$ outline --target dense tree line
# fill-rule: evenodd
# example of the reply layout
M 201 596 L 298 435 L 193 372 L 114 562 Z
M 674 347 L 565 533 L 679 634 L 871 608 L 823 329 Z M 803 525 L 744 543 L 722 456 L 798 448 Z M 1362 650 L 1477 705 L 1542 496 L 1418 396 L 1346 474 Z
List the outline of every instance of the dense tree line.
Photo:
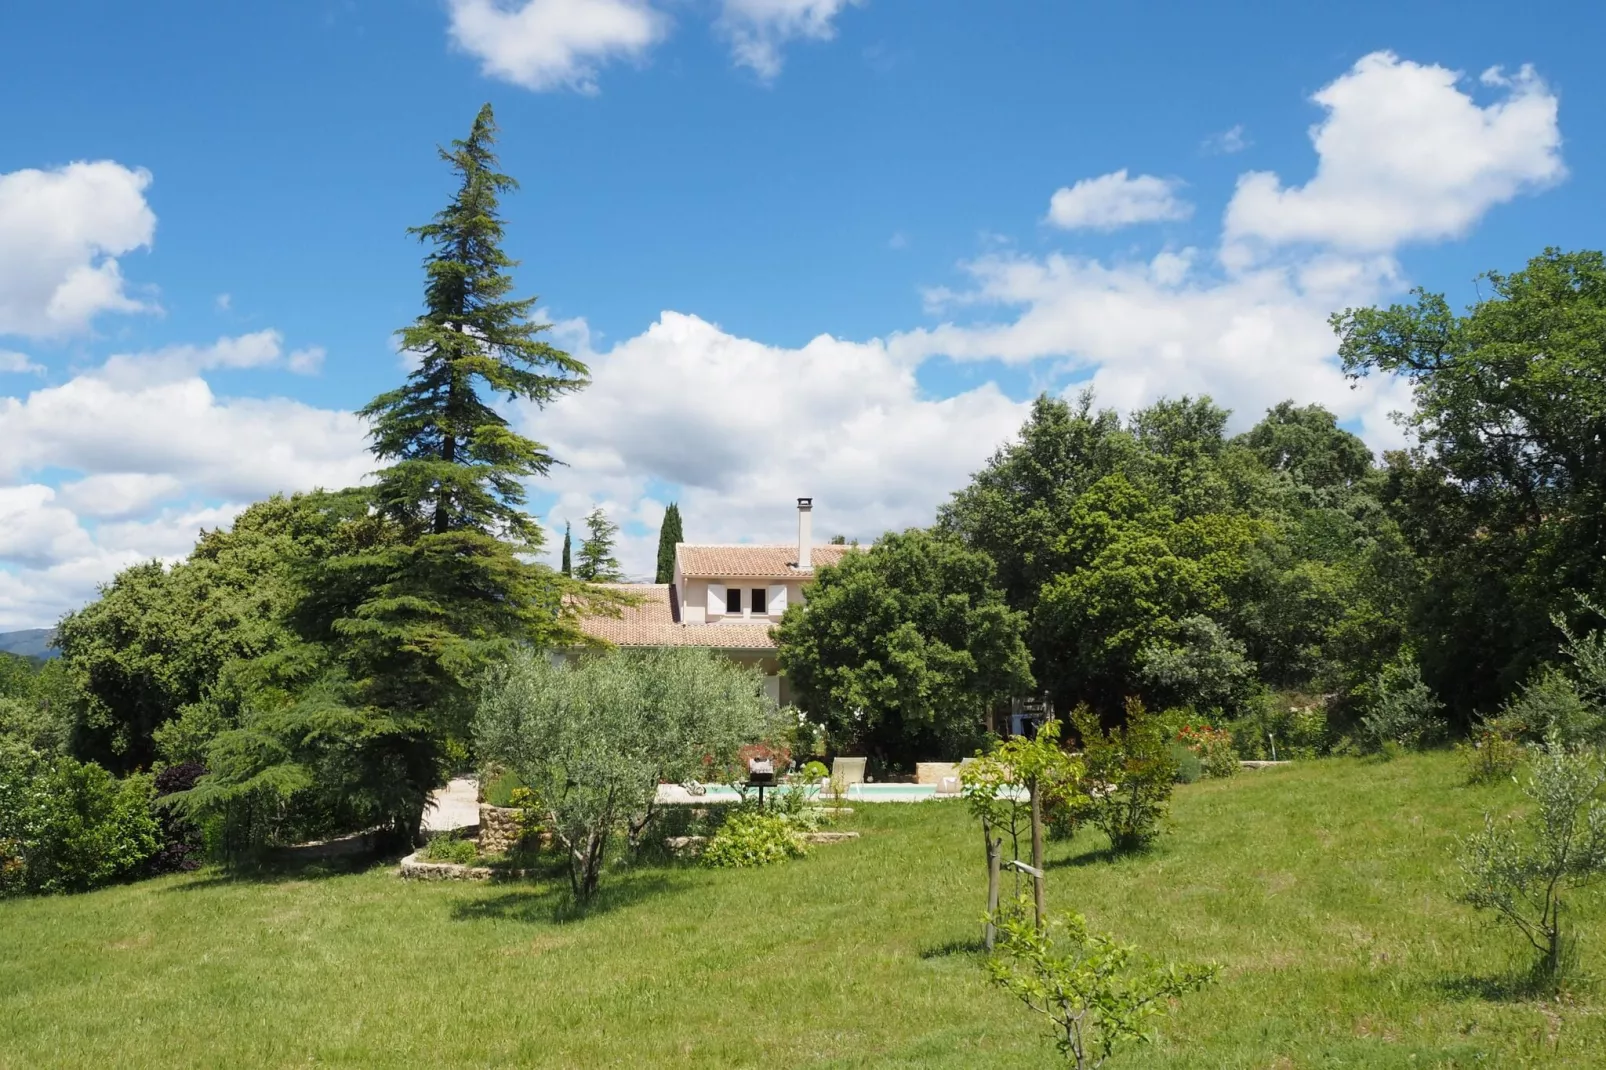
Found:
M 1606 264 L 1600 254 L 1549 251 L 1513 275 L 1486 275 L 1491 292 L 1462 317 L 1441 296 L 1418 292 L 1412 305 L 1347 310 L 1332 317 L 1347 373 L 1403 375 L 1413 387 L 1414 407 L 1401 417 L 1413 445 L 1380 458 L 1322 407 L 1280 403 L 1243 434 L 1228 434 L 1229 413 L 1206 398 L 1164 399 L 1123 419 L 1086 393 L 1073 400 L 1041 396 L 1023 427 L 940 510 L 926 538 L 982 555 L 994 573 L 993 588 L 980 593 L 914 576 L 905 587 L 891 550 L 821 573 L 815 612 L 794 611 L 780 630 L 800 699 L 816 721 L 855 734 L 895 762 L 913 755 L 916 737 L 892 746 L 917 691 L 897 684 L 941 672 L 968 643 L 943 634 L 941 621 L 999 600 L 1011 611 L 1036 685 L 1062 711 L 1086 704 L 1113 720 L 1130 696 L 1224 721 L 1256 715 L 1277 691 L 1311 694 L 1327 712 L 1326 744 L 1397 718 L 1383 710 L 1444 710 L 1455 726 L 1492 712 L 1556 657 L 1564 625 L 1593 628 L 1606 570 Z M 903 636 L 897 659 L 851 621 L 874 604 L 907 606 L 881 621 L 882 630 Z M 845 684 L 871 670 L 882 686 Z M 1013 693 L 1000 685 L 986 697 L 996 706 Z M 948 608 L 935 617 L 923 606 L 934 596 Z M 857 584 L 857 601 L 836 592 Z

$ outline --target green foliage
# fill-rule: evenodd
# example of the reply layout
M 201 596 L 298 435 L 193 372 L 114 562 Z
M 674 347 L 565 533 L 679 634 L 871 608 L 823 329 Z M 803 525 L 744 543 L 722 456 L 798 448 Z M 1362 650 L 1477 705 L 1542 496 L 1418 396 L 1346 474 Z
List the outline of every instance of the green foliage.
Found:
M 1206 616 L 1191 616 L 1178 622 L 1172 638 L 1154 640 L 1139 654 L 1140 678 L 1158 699 L 1185 703 L 1202 712 L 1215 716 L 1232 717 L 1241 712 L 1254 697 L 1256 666 L 1247 658 L 1245 645 L 1231 637 L 1225 628 Z
M 677 543 L 684 541 L 684 537 L 681 514 L 677 503 L 671 502 L 667 507 L 662 521 L 657 552 L 655 583 L 666 584 L 673 582 L 676 549 Z
M 785 817 L 768 809 L 740 808 L 733 811 L 706 845 L 701 858 L 704 865 L 717 868 L 749 867 L 766 865 L 804 856 L 807 852 L 794 824 Z
M 514 801 L 514 794 L 522 789 L 528 791 L 516 773 L 509 770 L 501 770 L 488 777 L 483 790 L 484 802 L 494 807 L 505 808 L 522 805 Z
M 619 563 L 614 554 L 615 546 L 619 529 L 600 508 L 595 508 L 586 517 L 587 535 L 580 548 L 577 563 L 574 567 L 574 575 L 579 579 L 590 582 L 604 583 L 619 582 L 623 577 Z
M 763 735 L 773 710 L 756 672 L 710 651 L 684 648 L 599 654 L 555 664 L 543 654 L 518 650 L 487 676 L 474 729 L 480 755 L 514 770 L 538 799 L 544 825 L 567 851 L 572 891 L 581 900 L 595 894 L 608 844 L 621 824 L 636 838 L 649 825 L 659 782 L 684 782 L 733 768 L 739 746 Z
M 1034 736 L 1014 736 L 986 751 L 980 751 L 960 768 L 961 792 L 972 814 L 981 822 L 985 838 L 990 842 L 1007 838 L 1010 846 L 1009 859 L 1021 859 L 1020 838 L 1029 832 L 1030 800 L 1035 792 L 1043 809 L 1063 836 L 1073 831 L 1086 810 L 1084 764 L 1060 747 L 1060 723 L 1052 720 L 1041 725 Z
M 1059 1053 L 1078 1069 L 1100 1067 L 1120 1046 L 1152 1042 L 1149 1023 L 1169 1011 L 1171 1002 L 1217 978 L 1221 968 L 1213 964 L 1158 964 L 1138 957 L 1136 948 L 1103 934 L 1091 933 L 1083 916 L 1070 912 L 1055 918 L 1047 928 L 1040 928 L 1028 920 L 1024 902 L 994 918 L 1001 936 L 998 951 L 986 964 L 992 982 L 1019 998 L 1031 1010 L 1047 1019 Z
M 1226 413 L 1205 398 L 1162 401 L 1122 422 L 1113 411 L 1095 412 L 1090 393 L 1074 404 L 1040 397 L 1016 442 L 1002 449 L 940 513 L 940 525 L 993 558 L 1009 606 L 1029 615 L 1033 673 L 1062 708 L 1086 701 L 1110 717 L 1135 690 L 1159 705 L 1188 705 L 1226 717 L 1241 716 L 1259 684 L 1327 688 L 1346 694 L 1379 669 L 1400 644 L 1401 607 L 1417 586 L 1410 551 L 1378 500 L 1382 484 L 1364 444 L 1321 408 L 1278 405 L 1249 434 L 1225 439 Z
M 1072 722 L 1082 741 L 1085 768 L 1088 819 L 1108 836 L 1113 850 L 1121 852 L 1145 849 L 1158 838 L 1167 815 L 1177 769 L 1170 748 L 1174 732 L 1164 719 L 1147 711 L 1139 700 L 1128 700 L 1124 725 L 1105 731 L 1097 715 L 1084 705 L 1073 712 Z
M 71 747 L 78 757 L 96 761 L 115 772 L 150 766 L 159 757 L 171 762 L 197 759 L 214 733 L 236 720 L 247 687 L 234 673 L 239 663 L 277 656 L 297 641 L 287 619 L 303 595 L 298 569 L 335 551 L 342 522 L 367 510 L 361 495 L 312 494 L 272 498 L 245 509 L 228 530 L 203 531 L 187 559 L 170 567 L 153 561 L 120 572 L 97 601 L 65 617 L 57 628 L 62 664 L 83 698 Z M 174 737 L 174 753 L 161 753 L 157 729 L 194 710 L 189 730 Z
M 572 543 L 570 525 L 566 520 L 561 553 L 561 562 L 560 571 L 565 576 L 572 576 Z
M 536 298 L 511 299 L 513 261 L 502 251 L 503 225 L 498 201 L 517 183 L 497 170 L 496 127 L 489 104 L 479 111 L 468 137 L 439 152 L 459 183 L 455 195 L 433 221 L 410 232 L 432 248 L 425 260 L 425 311 L 399 334 L 403 349 L 417 360 L 404 386 L 376 397 L 361 413 L 371 423 L 374 454 L 389 465 L 380 472 L 375 494 L 382 513 L 410 530 L 418 524 L 437 537 L 456 531 L 497 532 L 524 550 L 540 547 L 539 528 L 523 510 L 523 480 L 546 473 L 554 462 L 544 446 L 511 431 L 507 419 L 481 396 L 483 392 L 542 405 L 585 384 L 586 366 L 542 339 L 551 326 L 531 320 Z
M 1415 659 L 1403 655 L 1398 660 L 1385 668 L 1374 681 L 1371 688 L 1369 707 L 1361 719 L 1360 728 L 1366 741 L 1376 749 L 1390 743 L 1406 749 L 1420 749 L 1439 741 L 1447 728 L 1439 714 L 1442 707 L 1422 679 Z
M 829 776 L 829 768 L 817 760 L 812 760 L 805 763 L 799 771 L 800 777 L 807 781 L 818 781 Z
M 70 743 L 79 702 L 73 680 L 60 659 L 41 661 L 0 652 L 0 738 L 48 756 L 65 754 Z
M 1484 784 L 1511 777 L 1522 760 L 1524 746 L 1498 726 L 1486 724 L 1475 728 L 1468 740 L 1457 744 L 1456 750 L 1462 755 L 1467 784 Z
M 1533 809 L 1520 824 L 1510 819 L 1500 822 L 1486 814 L 1484 828 L 1462 840 L 1462 898 L 1475 907 L 1494 911 L 1498 919 L 1516 927 L 1539 955 L 1535 977 L 1548 985 L 1560 982 L 1571 967 L 1570 937 L 1563 923 L 1564 889 L 1586 885 L 1606 873 L 1606 764 L 1594 748 L 1567 747 L 1555 736 L 1535 754 L 1525 791 Z
M 941 535 L 915 529 L 886 535 L 867 551 L 844 554 L 839 564 L 819 569 L 808 591 L 808 605 L 790 605 L 776 631 L 782 664 L 802 707 L 827 729 L 837 746 L 855 746 L 893 766 L 942 755 L 960 754 L 980 743 L 987 707 L 1032 687 L 1023 617 L 1006 606 L 989 558 Z
M 454 833 L 446 833 L 431 837 L 423 852 L 423 861 L 470 866 L 479 861 L 479 853 L 476 843 L 472 840 L 462 838 Z
M 1175 782 L 1181 784 L 1193 784 L 1205 775 L 1203 766 L 1198 756 L 1192 748 L 1180 742 L 1173 742 L 1169 748 L 1176 770 L 1174 777 Z
M 1387 496 L 1407 540 L 1425 565 L 1424 585 L 1408 619 L 1428 682 L 1461 714 L 1493 707 L 1555 649 L 1549 620 L 1554 607 L 1571 603 L 1573 591 L 1599 597 L 1606 589 L 1600 520 L 1606 513 L 1606 323 L 1606 260 L 1599 251 L 1564 252 L 1550 248 L 1513 274 L 1490 272 L 1481 281 L 1481 299 L 1460 316 L 1442 296 L 1418 290 L 1414 304 L 1347 310 L 1333 317 L 1346 370 L 1357 376 L 1375 372 L 1404 376 L 1412 385 L 1415 405 L 1404 420 L 1418 447 L 1389 457 Z
M 151 809 L 154 793 L 149 775 L 129 776 L 120 782 L 99 766 L 63 757 L 48 762 L 15 748 L 0 749 L 0 894 L 73 892 L 87 890 L 136 873 L 160 847 L 159 830 Z
M 1204 775 L 1214 778 L 1224 778 L 1236 775 L 1240 769 L 1240 760 L 1230 732 L 1204 723 L 1189 722 L 1182 725 L 1177 734 L 1177 738 L 1195 758 L 1200 770 Z
M 1304 696 L 1297 693 L 1263 693 L 1249 707 L 1245 715 L 1225 726 L 1232 736 L 1233 749 L 1241 760 L 1300 760 L 1314 758 L 1329 751 L 1333 741 L 1323 700 L 1318 696 Z

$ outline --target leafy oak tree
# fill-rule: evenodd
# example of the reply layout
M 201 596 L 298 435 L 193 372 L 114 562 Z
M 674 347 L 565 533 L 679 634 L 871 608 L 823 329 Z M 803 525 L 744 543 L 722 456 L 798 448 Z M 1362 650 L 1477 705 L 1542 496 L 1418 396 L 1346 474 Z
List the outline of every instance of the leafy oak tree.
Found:
M 844 744 L 860 746 L 890 765 L 905 765 L 917 758 L 941 754 L 957 756 L 974 748 L 983 732 L 987 708 L 1033 687 L 1023 615 L 1007 607 L 991 559 L 950 538 L 913 528 L 901 534 L 889 533 L 867 551 L 848 553 L 835 565 L 819 569 L 808 591 L 808 606 L 790 605 L 776 631 L 781 661 L 800 707 Z
M 1462 315 L 1453 311 L 1444 296 L 1418 290 L 1414 304 L 1345 310 L 1332 319 L 1346 370 L 1352 375 L 1396 374 L 1411 382 L 1415 406 L 1403 420 L 1419 445 L 1390 457 L 1385 494 L 1406 538 L 1425 565 L 1425 576 L 1408 620 L 1427 680 L 1461 716 L 1494 706 L 1555 651 L 1558 638 L 1549 621 L 1553 607 L 1566 606 L 1575 625 L 1583 611 L 1573 593 L 1606 598 L 1606 260 L 1601 253 L 1549 250 L 1515 273 L 1483 275 L 1487 294 Z

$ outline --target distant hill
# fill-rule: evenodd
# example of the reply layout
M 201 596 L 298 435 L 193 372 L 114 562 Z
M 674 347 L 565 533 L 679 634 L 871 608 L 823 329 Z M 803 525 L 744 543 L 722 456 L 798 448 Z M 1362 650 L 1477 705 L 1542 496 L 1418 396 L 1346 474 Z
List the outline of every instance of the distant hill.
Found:
M 43 658 L 55 658 L 59 652 L 50 645 L 54 635 L 54 628 L 24 630 L 0 633 L 0 651 L 25 656 Z

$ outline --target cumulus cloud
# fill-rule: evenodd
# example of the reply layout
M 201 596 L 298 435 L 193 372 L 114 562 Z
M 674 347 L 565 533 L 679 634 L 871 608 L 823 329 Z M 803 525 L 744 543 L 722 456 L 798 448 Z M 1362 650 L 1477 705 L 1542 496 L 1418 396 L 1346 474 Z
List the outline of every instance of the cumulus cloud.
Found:
M 1081 180 L 1071 187 L 1062 187 L 1052 195 L 1047 221 L 1064 229 L 1089 228 L 1107 230 L 1138 223 L 1186 219 L 1191 214 L 1192 206 L 1175 196 L 1180 183 L 1148 175 L 1131 176 L 1125 168 L 1105 175 Z
M 1388 251 L 1407 241 L 1437 240 L 1462 236 L 1492 207 L 1564 178 L 1557 98 L 1530 66 L 1508 77 L 1496 69 L 1482 75 L 1483 86 L 1500 92 L 1499 99 L 1481 107 L 1464 87 L 1460 73 L 1438 66 L 1413 63 L 1386 51 L 1363 56 L 1351 70 L 1313 95 L 1327 115 L 1310 132 L 1318 158 L 1315 176 L 1303 186 L 1284 186 L 1278 174 L 1254 171 L 1242 175 L 1224 218 L 1224 259 L 1242 264 L 1259 244 L 1316 243 L 1362 252 Z
M 65 335 L 86 330 L 97 315 L 109 312 L 138 312 L 151 307 L 128 293 L 117 257 L 151 244 L 157 219 L 143 196 L 151 180 L 149 172 L 108 161 L 74 163 L 52 170 L 25 169 L 0 175 L 0 333 L 40 337 Z
M 752 70 L 762 79 L 768 80 L 777 77 L 783 67 L 782 48 L 787 42 L 797 39 L 830 40 L 835 34 L 835 19 L 842 10 L 863 0 L 724 0 L 717 26 L 730 42 L 735 62 Z
M 597 68 L 608 60 L 640 58 L 668 32 L 668 19 L 644 0 L 448 0 L 450 37 L 456 46 L 479 59 L 485 75 L 533 90 L 572 89 L 595 93 Z
M 649 493 L 654 481 L 677 485 L 689 538 L 698 541 L 785 541 L 796 536 L 792 501 L 799 495 L 818 495 L 817 531 L 871 537 L 889 528 L 929 523 L 935 507 L 1017 429 L 1026 409 L 989 384 L 941 400 L 924 396 L 915 378 L 916 365 L 899 360 L 879 341 L 849 342 L 822 335 L 798 349 L 783 348 L 732 335 L 695 316 L 665 311 L 648 330 L 601 353 L 592 353 L 583 333 L 574 348 L 586 355 L 594 376 L 591 387 L 531 416 L 529 431 L 549 443 L 565 464 L 546 485 L 560 496 L 548 515 L 560 535 L 565 516 L 578 522 L 593 503 L 601 503 L 614 517 L 655 527 L 663 505 Z M 632 573 L 651 573 L 652 538 L 627 541 L 623 561 Z
M 45 370 L 42 366 L 32 361 L 24 354 L 14 351 L 0 350 L 0 373 L 27 374 L 39 374 Z
M 205 370 L 289 367 L 309 351 L 286 352 L 277 332 L 266 331 L 214 343 L 116 357 L 61 384 L 38 388 L 23 396 L 0 396 L 0 630 L 46 624 L 87 598 L 120 569 L 142 560 L 178 558 L 188 551 L 200 529 L 228 523 L 245 504 L 275 493 L 358 484 L 374 466 L 359 417 L 284 398 L 219 398 L 201 375 Z
M 221 337 L 209 345 L 175 345 L 152 351 L 112 355 L 97 373 L 96 377 L 121 383 L 150 384 L 160 381 L 191 378 L 202 372 L 217 369 L 285 369 L 297 374 L 315 374 L 321 367 L 326 352 L 319 346 L 286 352 L 282 333 L 268 329 L 243 335 Z

